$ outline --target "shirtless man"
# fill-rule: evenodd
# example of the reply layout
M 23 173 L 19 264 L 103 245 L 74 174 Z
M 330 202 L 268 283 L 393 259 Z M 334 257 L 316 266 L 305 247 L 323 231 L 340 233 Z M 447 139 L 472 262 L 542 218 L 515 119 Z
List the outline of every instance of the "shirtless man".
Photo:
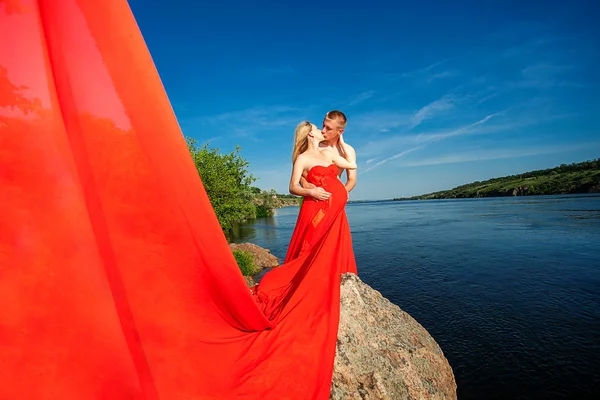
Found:
M 356 154 L 354 148 L 346 143 L 346 147 L 347 151 L 345 153 L 339 142 L 344 131 L 347 121 L 346 116 L 340 111 L 334 110 L 327 113 L 324 119 L 321 131 L 325 140 L 319 144 L 320 150 L 329 149 L 333 151 L 354 164 L 356 161 Z M 347 180 L 345 187 L 348 193 L 356 186 L 356 177 L 357 173 L 356 169 L 352 170 L 346 169 Z M 330 193 L 323 191 L 312 196 L 317 200 L 328 200 Z M 300 181 L 301 186 L 306 189 L 315 188 L 316 186 L 308 182 L 303 176 Z M 338 168 L 340 178 L 344 170 Z

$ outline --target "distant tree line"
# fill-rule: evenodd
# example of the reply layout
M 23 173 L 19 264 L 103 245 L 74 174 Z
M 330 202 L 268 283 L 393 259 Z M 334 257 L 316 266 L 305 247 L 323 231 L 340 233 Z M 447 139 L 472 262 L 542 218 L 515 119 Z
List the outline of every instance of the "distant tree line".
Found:
M 532 171 L 521 174 L 495 178 L 484 181 L 478 181 L 456 187 L 452 189 L 408 198 L 398 198 L 393 200 L 412 200 L 462 198 L 489 197 L 535 195 L 567 194 L 578 193 L 595 193 L 600 192 L 600 158 L 598 159 L 579 163 L 565 164 L 549 169 Z

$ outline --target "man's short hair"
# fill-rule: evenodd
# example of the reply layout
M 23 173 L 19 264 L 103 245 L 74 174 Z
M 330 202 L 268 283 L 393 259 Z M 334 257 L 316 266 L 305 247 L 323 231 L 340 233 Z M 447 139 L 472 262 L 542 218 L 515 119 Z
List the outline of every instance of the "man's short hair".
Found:
M 347 121 L 347 119 L 344 113 L 338 110 L 331 110 L 333 111 L 329 111 L 326 115 L 325 118 L 331 120 L 337 120 L 339 124 L 342 128 L 345 128 Z

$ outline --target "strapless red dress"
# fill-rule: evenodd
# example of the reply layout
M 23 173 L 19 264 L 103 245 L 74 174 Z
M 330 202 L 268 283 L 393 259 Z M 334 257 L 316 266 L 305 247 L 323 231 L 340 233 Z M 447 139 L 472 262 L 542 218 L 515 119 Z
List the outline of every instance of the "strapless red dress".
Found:
M 317 165 L 311 168 L 306 177 L 309 182 L 323 188 L 333 195 L 326 201 L 317 201 L 310 197 L 304 198 L 295 229 L 285 258 L 286 262 L 298 257 L 304 251 L 312 247 L 325 233 L 339 216 L 340 227 L 346 230 L 340 239 L 342 243 L 335 247 L 339 249 L 344 248 L 351 250 L 351 238 L 344 208 L 348 199 L 348 194 L 343 184 L 338 177 L 338 168 L 332 164 L 328 166 Z M 342 272 L 357 272 L 352 251 L 348 251 L 341 267 Z
M 355 271 L 344 207 L 347 196 L 332 167 L 314 167 L 308 177 L 334 194 L 329 202 L 304 201 L 286 263 L 264 276 L 254 297 L 248 290 L 211 206 L 141 34 L 125 0 L 0 0 L 0 37 L 9 39 L 0 41 L 0 299 L 0 400 L 160 399 L 259 399 L 288 400 L 328 399 L 337 334 L 340 272 Z
M 349 226 L 344 208 L 348 199 L 348 194 L 343 184 L 338 177 L 338 168 L 332 164 L 328 166 L 317 165 L 311 168 L 306 177 L 307 181 L 323 188 L 331 194 L 329 200 L 319 201 L 309 197 L 304 197 L 286 256 L 284 264 L 267 273 L 253 291 L 265 315 L 271 320 L 277 320 L 281 311 L 301 287 L 307 290 L 317 290 L 323 292 L 318 295 L 310 295 L 315 304 L 304 301 L 294 305 L 294 308 L 303 307 L 318 307 L 330 293 L 339 289 L 339 275 L 348 272 L 357 273 Z

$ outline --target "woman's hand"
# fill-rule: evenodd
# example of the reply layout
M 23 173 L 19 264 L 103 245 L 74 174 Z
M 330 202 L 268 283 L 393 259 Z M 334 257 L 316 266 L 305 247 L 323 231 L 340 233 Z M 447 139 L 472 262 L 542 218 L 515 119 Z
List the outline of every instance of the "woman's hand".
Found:
M 323 200 L 328 200 L 331 195 L 332 194 L 326 191 L 321 187 L 317 187 L 313 189 L 309 189 L 310 193 L 310 196 L 314 199 L 318 201 Z

